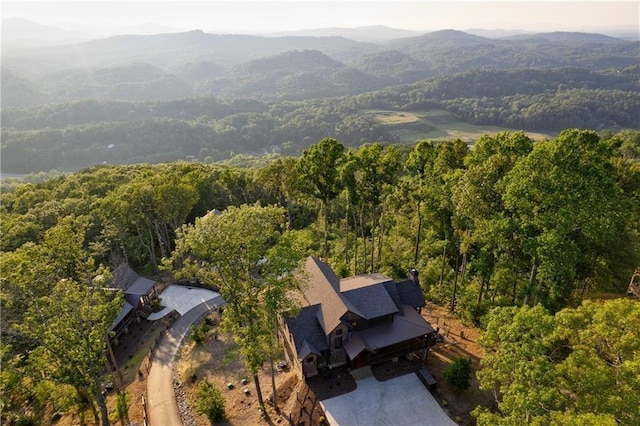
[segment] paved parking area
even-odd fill
[[[327,419],[332,426],[354,426],[358,425],[369,426],[456,426],[455,422],[449,418],[415,374],[408,374],[382,382],[373,377],[368,377],[357,381],[357,389],[350,393],[322,401],[321,404]]]
[[[161,318],[175,310],[183,315],[202,303],[209,301],[219,296],[217,292],[200,288],[175,285],[171,285],[164,290],[160,295],[161,301],[161,305],[165,307],[160,311],[149,315],[148,320],[156,320]]]

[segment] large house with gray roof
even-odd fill
[[[339,279],[329,266],[314,257],[308,257],[305,266],[305,274],[309,281],[304,291],[304,306],[296,316],[282,316],[280,336],[285,348],[285,356],[303,378],[312,377],[325,370],[345,365],[352,369],[380,363],[413,353],[425,357],[427,348],[435,343],[436,332],[419,313],[426,304],[418,280],[417,271],[411,270],[406,281],[396,282],[380,273]]]

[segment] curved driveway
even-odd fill
[[[209,299],[190,309],[171,326],[159,342],[154,351],[152,365],[147,380],[147,401],[149,421],[150,426],[181,426],[182,424],[175,397],[173,382],[173,361],[182,341],[192,324],[204,314],[214,310],[225,302],[218,293],[206,290],[209,294]],[[182,293],[192,291],[184,286]],[[179,310],[169,304],[169,308]],[[204,295],[199,292],[198,296]]]

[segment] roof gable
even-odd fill
[[[305,298],[310,305],[320,304],[320,311],[317,316],[324,333],[328,334],[339,325],[343,315],[349,310],[339,292],[340,285],[340,281],[330,267],[314,257],[310,256],[305,265],[305,269],[308,275],[309,283],[304,292]]]
[[[426,302],[420,286],[410,279],[400,282],[396,283],[396,288],[400,298],[401,304],[408,305],[414,308],[422,307],[426,306]]]
[[[376,284],[351,290],[343,293],[343,296],[347,298],[355,309],[357,309],[357,314],[365,319],[373,319],[398,312],[399,310],[383,284]]]
[[[328,349],[325,335],[317,319],[317,312],[321,310],[319,304],[302,308],[296,317],[291,317],[285,316],[284,319],[292,335],[298,356],[303,359],[311,353],[321,355],[322,351]]]
[[[147,294],[155,284],[154,280],[142,277],[135,272],[128,264],[124,263],[115,268],[112,273],[112,286],[121,289],[125,294],[142,295]]]

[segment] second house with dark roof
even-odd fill
[[[380,363],[413,353],[425,357],[427,348],[435,343],[436,332],[419,312],[426,304],[418,281],[417,272],[412,269],[407,280],[396,282],[381,274],[363,275],[340,280],[329,266],[310,256],[305,263],[305,272],[308,283],[304,291],[304,306],[296,317],[284,316],[281,322],[281,335],[287,359],[303,378],[311,377],[326,369],[347,365],[352,369]]]

